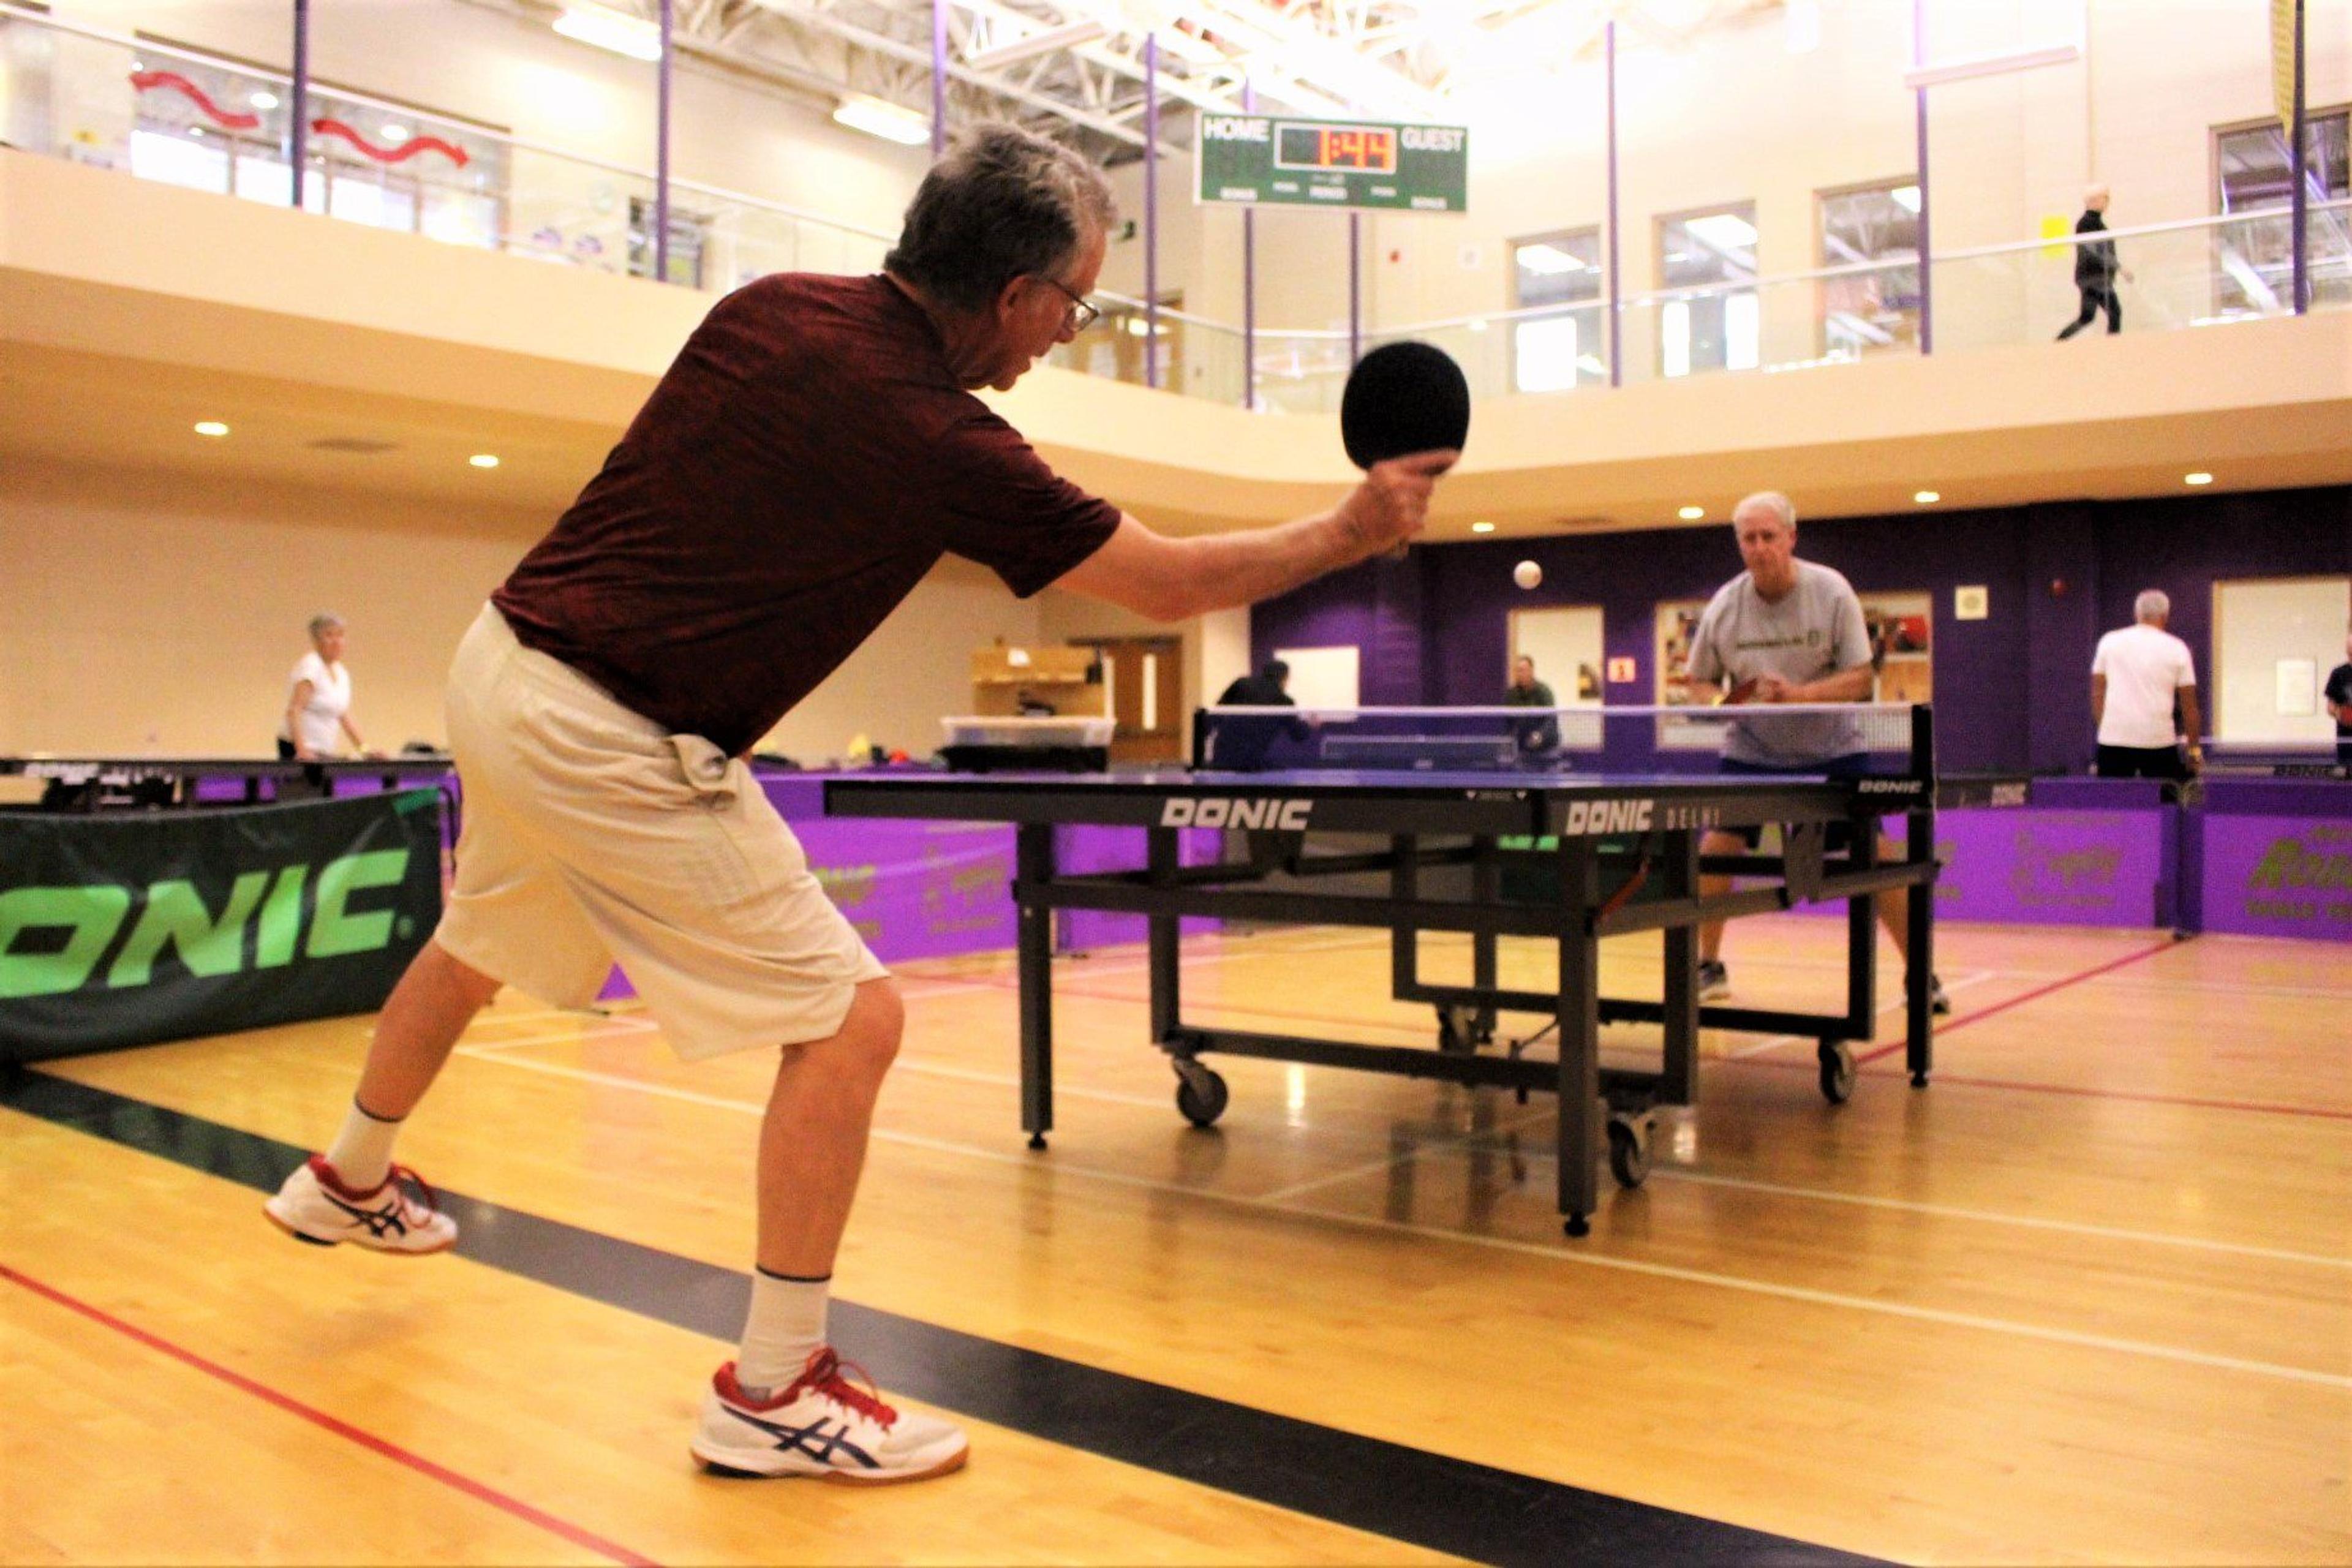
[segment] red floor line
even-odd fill
[[[1934,1029],[1938,1037],[2047,995],[2178,947],[2181,943],[2168,940],[1949,1020]],[[1905,1047],[1898,1040],[1857,1057],[1858,1063],[1866,1064]]]
[[[626,1568],[657,1568],[655,1561],[385,1440],[120,1319],[1,1263],[1,1278],[327,1431]]]

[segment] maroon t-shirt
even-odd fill
[[[887,279],[774,274],[724,298],[695,331],[594,479],[491,597],[521,644],[567,663],[667,731],[699,735],[740,755],[855,650],[946,552],[988,565],[1024,598],[1052,584],[1098,549],[1118,527],[1119,510],[1056,476],[1016,431],[956,384],[931,320]],[[941,647],[938,657],[961,664],[967,649]]]

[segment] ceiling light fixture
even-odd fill
[[[662,52],[659,25],[593,5],[571,4],[552,25],[554,30],[564,37],[648,63],[660,60]]]
[[[484,453],[475,455],[469,458],[469,464],[477,468],[488,469],[497,468],[501,461],[496,455]]]
[[[1733,213],[1716,213],[1688,219],[1684,226],[1688,233],[1719,250],[1744,249],[1753,246],[1758,238],[1758,230],[1747,220]]]
[[[1482,534],[1494,532],[1496,529],[1496,524],[1489,521],[1478,521],[1471,523],[1470,527],[1471,532]]]
[[[226,437],[230,432],[230,426],[219,421],[206,420],[196,423],[194,426],[194,433],[206,437]]]
[[[1046,29],[966,56],[965,63],[974,69],[986,71],[1053,52],[1072,49],[1107,37],[1108,30],[1101,21],[1083,20],[1058,27]]]
[[[1895,205],[1916,216],[1920,211],[1922,197],[1921,189],[1916,184],[1896,186],[1889,192],[1890,198]]]
[[[842,98],[832,117],[835,122],[902,145],[916,146],[929,143],[931,134],[929,118],[902,106],[862,94]]]
[[[2083,48],[2077,44],[2070,43],[1952,59],[1943,63],[1920,67],[1905,72],[1902,79],[1905,88],[1916,90],[1963,80],[2070,63],[2081,58]]]
[[[266,91],[255,91],[248,96],[248,104],[257,110],[267,110],[278,107],[280,101],[275,94]]]
[[[1700,521],[1706,516],[1705,508],[1696,505],[1685,505],[1679,509],[1678,515],[1684,521]]]
[[[1538,243],[1517,247],[1516,253],[1517,265],[1523,270],[1543,276],[1558,275],[1584,270],[1585,265],[1580,258],[1548,243]]]
[[[2200,486],[2209,485],[2213,482],[2213,474],[2203,471],[2189,472],[2184,476],[2184,483],[2192,486]]]
[[[1941,499],[1940,492],[1930,489],[1922,489],[1916,492],[1913,498],[1916,503],[1924,505],[1937,503]]]

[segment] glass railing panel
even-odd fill
[[[1261,331],[1255,337],[1256,391],[1259,406],[1274,413],[1337,414],[1349,366],[1347,335],[1322,331],[1286,332]]]

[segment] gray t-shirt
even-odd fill
[[[1724,586],[1710,601],[1694,635],[1687,668],[1692,680],[1711,685],[1728,678],[1736,684],[1769,672],[1793,683],[1811,682],[1870,661],[1872,653],[1858,596],[1840,572],[1798,560],[1795,586],[1776,604],[1765,601],[1746,572]],[[1727,724],[1724,753],[1734,760],[1762,766],[1800,768],[1862,752],[1865,749],[1859,720],[1840,715],[1790,715],[1766,719],[1768,706],[1753,720]]]

